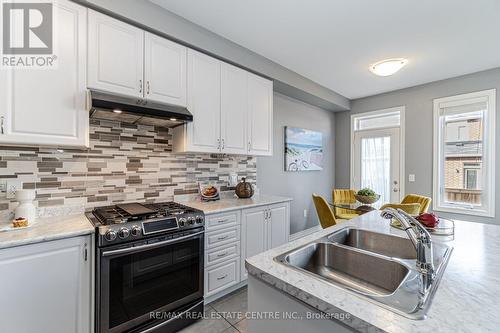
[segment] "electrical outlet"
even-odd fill
[[[307,217],[308,212],[307,209],[304,209],[303,216],[304,214],[304,218],[308,218]]]
[[[9,199],[15,199],[17,190],[20,189],[22,189],[22,182],[18,180],[7,180],[6,191],[6,198]]]
[[[415,182],[415,174],[409,174],[409,182]]]
[[[7,189],[7,181],[5,180],[0,180],[0,193],[6,193]]]

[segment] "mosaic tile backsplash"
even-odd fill
[[[21,182],[24,189],[36,189],[36,204],[40,211],[56,208],[81,210],[121,202],[150,202],[172,200],[174,195],[196,193],[198,189],[198,182],[209,182],[221,186],[221,190],[229,189],[229,174],[236,171],[239,179],[246,177],[252,183],[256,184],[256,158],[247,156],[224,156],[204,154],[172,154],[171,129],[151,126],[129,124],[91,119],[90,126],[90,149],[66,149],[31,147],[14,147],[0,146],[0,181],[15,180]],[[17,205],[16,199],[7,199],[5,193],[0,193],[0,216],[10,215]]]

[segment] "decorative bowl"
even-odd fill
[[[356,200],[362,203],[370,205],[378,201],[380,197],[381,196],[377,194],[374,196],[366,196],[355,194],[354,195],[356,199]]]
[[[253,196],[254,192],[254,190],[251,183],[246,182],[246,178],[244,177],[243,177],[241,182],[236,186],[235,191],[236,195],[240,198],[249,198]]]

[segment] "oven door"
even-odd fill
[[[112,333],[123,332],[152,321],[154,312],[171,312],[203,297],[203,269],[204,233],[203,229],[198,229],[189,234],[176,238],[169,236],[164,236],[129,244],[125,247],[121,246],[111,247],[98,250],[97,295],[97,333]]]

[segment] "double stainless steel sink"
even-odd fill
[[[436,276],[431,286],[423,294],[421,275],[416,268],[416,250],[411,241],[407,238],[349,227],[337,231],[310,243],[276,257],[275,260],[304,273],[360,295],[390,310],[412,319],[424,319],[434,294],[450,256],[452,247],[439,243],[435,243],[433,248],[434,254],[433,258],[436,269]]]

